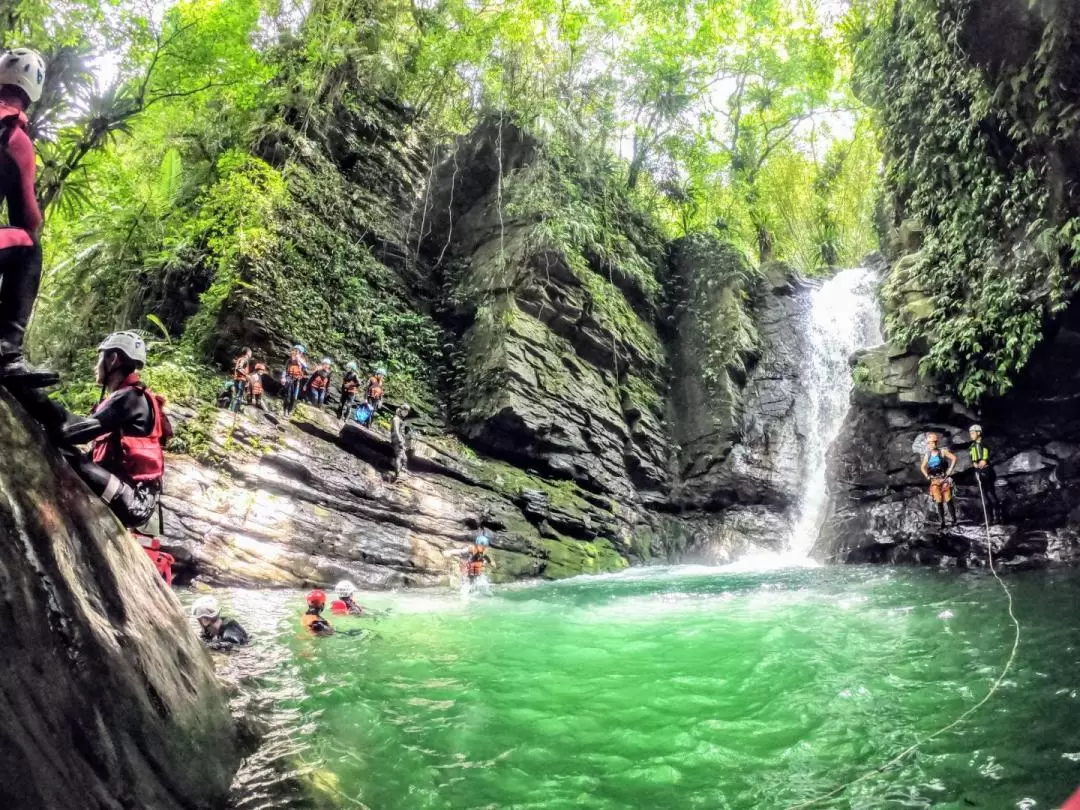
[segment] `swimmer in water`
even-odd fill
[[[321,616],[326,604],[326,595],[324,591],[316,589],[310,592],[307,597],[308,608],[300,620],[303,628],[313,635],[320,636],[333,635],[335,631],[331,624]]]

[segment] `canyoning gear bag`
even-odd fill
[[[365,402],[356,407],[354,414],[354,420],[363,425],[369,424],[374,414],[373,409],[369,403]]]
[[[164,474],[164,447],[173,435],[172,426],[164,412],[165,399],[154,393],[136,378],[130,378],[110,396],[119,396],[133,389],[146,397],[152,412],[152,428],[147,436],[129,435],[120,430],[94,440],[92,447],[92,459],[95,463],[107,466],[117,465],[131,482],[160,482]],[[102,407],[107,399],[95,407],[93,413]]]

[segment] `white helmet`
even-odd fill
[[[145,366],[146,360],[146,343],[138,333],[131,331],[123,331],[110,334],[98,347],[98,351],[116,350],[121,352],[139,367]]]
[[[32,103],[37,101],[41,98],[45,77],[46,66],[42,57],[35,51],[23,48],[16,48],[0,56],[0,85],[13,85],[21,89],[29,98]]]
[[[197,598],[193,603],[191,609],[191,614],[194,618],[199,619],[205,618],[216,619],[220,613],[220,607],[216,598],[212,596],[207,595]]]
[[[356,593],[356,587],[352,582],[344,580],[337,583],[335,589],[338,596],[344,598],[350,598]]]
[[[981,425],[977,424],[974,424],[969,428],[969,432],[976,433],[983,433]]]

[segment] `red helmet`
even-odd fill
[[[307,597],[307,602],[310,607],[321,607],[325,606],[326,600],[326,595],[324,591],[316,589],[310,592]]]

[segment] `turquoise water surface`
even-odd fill
[[[1008,655],[1013,636],[1000,587],[989,575],[888,568],[798,569],[759,573],[676,566],[496,590],[495,597],[465,601],[455,593],[378,594],[361,601],[393,612],[387,620],[340,619],[339,629],[370,629],[369,635],[311,639],[296,632],[304,597],[294,592],[225,591],[222,597],[256,636],[256,646],[222,661],[225,676],[242,682],[236,710],[262,718],[269,736],[236,781],[237,807],[366,807],[376,810],[631,808],[784,809],[873,770],[911,743],[948,723],[985,694]],[[1060,570],[1010,575],[1023,635],[1018,660],[998,695],[964,726],[932,742],[898,768],[874,774],[819,808],[1056,808],[1080,783],[1080,626],[1080,573]]]

